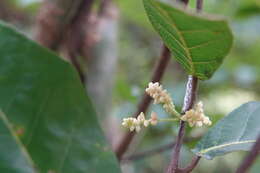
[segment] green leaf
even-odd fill
[[[153,0],[143,0],[146,11],[149,18],[156,31],[157,31],[166,45],[171,51],[178,62],[181,64],[188,74],[196,76],[201,80],[209,79],[222,63],[223,59],[228,53],[232,45],[233,36],[226,21],[221,19],[216,19],[188,13],[182,10],[178,7],[172,7],[166,4]]]
[[[58,57],[53,53],[29,40],[20,34],[0,23],[0,106],[7,115],[9,120],[16,127],[24,130],[21,139],[31,156],[39,170],[45,173],[49,171],[57,173],[80,173],[93,172],[98,173],[111,172],[115,173],[120,172],[115,156],[110,149],[98,124],[95,112],[75,70],[71,65]]]
[[[7,173],[32,173],[36,172],[34,170],[32,161],[25,149],[12,129],[5,115],[0,111],[0,154],[0,172]]]
[[[251,5],[243,6],[239,9],[238,10],[236,13],[237,16],[240,17],[248,17],[255,16],[260,14],[260,5],[254,4],[249,4]]]
[[[199,142],[193,150],[194,153],[198,155],[206,158],[211,159],[217,156],[220,156],[230,152],[242,150],[248,151],[255,142],[257,138],[260,133],[260,128],[259,124],[260,120],[260,102],[251,102],[244,104],[233,111],[228,115],[221,120],[212,128],[208,132]]]

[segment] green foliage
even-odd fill
[[[204,17],[197,15],[188,13],[176,7],[172,7],[166,4],[153,0],[143,0],[146,11],[151,22],[155,29],[160,35],[164,42],[171,51],[176,59],[184,68],[189,74],[196,76],[202,80],[209,79],[218,68],[229,51],[231,47],[233,38],[230,30],[226,21],[221,19],[215,19],[208,17]]]
[[[31,159],[16,135],[15,134],[8,121],[5,115],[0,111],[0,134],[1,132],[0,139],[0,164],[0,172],[11,173],[33,173],[34,171],[33,164]]]
[[[244,104],[230,113],[229,115],[225,117],[221,120],[212,128],[208,132],[199,142],[193,151],[195,153],[200,156],[210,159],[214,158],[214,157],[223,155],[230,152],[241,150],[250,150],[250,149],[256,140],[260,132],[260,128],[259,124],[260,120],[260,102],[251,102]]]
[[[142,5],[142,1],[138,0],[132,0],[128,1],[116,0],[116,2],[120,9],[120,11],[123,17],[125,17],[126,21],[128,20],[131,22],[133,22],[140,26],[144,27],[147,31],[152,31],[152,28],[146,15],[144,9]]]
[[[114,156],[107,145],[102,132],[98,124],[95,113],[93,109],[90,101],[80,81],[77,73],[72,66],[44,48],[27,39],[22,35],[0,23],[0,62],[1,66],[0,71],[0,106],[12,124],[22,130],[21,140],[27,149],[38,170],[42,172],[47,172],[51,170],[56,173],[87,172],[103,173],[104,172],[120,172]],[[0,148],[9,151],[9,150],[8,145]]]
[[[246,18],[244,17],[249,17],[253,16],[258,15],[260,14],[260,1],[258,0],[249,0],[245,1],[240,1],[240,5],[236,11],[236,16],[239,17]]]
[[[237,14],[238,17],[246,17],[255,15],[260,14],[260,4],[259,6],[251,4],[251,5],[240,7],[242,8],[238,9]]]

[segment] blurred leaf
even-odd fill
[[[37,167],[42,172],[52,171],[56,173],[87,172],[103,173],[104,172],[120,172],[114,155],[110,150],[104,138],[104,136],[98,124],[96,116],[90,101],[80,81],[77,73],[72,66],[44,48],[27,39],[22,35],[9,28],[2,24],[0,24],[0,91],[0,106],[7,115],[11,123],[23,129],[23,133],[21,137],[23,143],[29,152]]]
[[[237,11],[236,9],[236,16],[239,17],[245,18],[248,17],[252,17],[252,16],[260,14],[260,1],[258,0],[248,0],[246,1],[241,1],[237,4],[239,4]]]
[[[5,115],[0,111],[0,154],[0,172],[7,173],[32,173],[36,172],[34,170],[32,161],[25,149],[19,140],[16,136],[9,123]]]
[[[132,95],[131,90],[130,84],[126,82],[128,81],[124,80],[124,78],[118,78],[118,80],[116,82],[115,90],[115,94],[117,94],[119,98],[122,98],[120,99],[129,101],[133,102],[136,101],[136,97]]]
[[[258,6],[255,4],[251,4],[247,6],[243,6],[239,9],[238,10],[236,13],[238,14],[235,14],[239,17],[249,17],[255,15],[260,14],[260,6]]]
[[[196,15],[193,15],[183,11],[176,7],[172,7],[166,4],[153,0],[143,0],[145,8],[149,18],[155,29],[160,35],[167,46],[172,51],[174,56],[177,60],[184,68],[189,74],[196,76],[202,80],[209,79],[218,68],[229,51],[231,47],[233,38],[232,39],[232,34],[226,21],[219,19],[213,19],[208,17],[204,17]]]
[[[38,13],[41,3],[39,2],[34,2],[30,3],[30,4],[25,6],[24,9],[25,11],[34,14],[32,15],[36,15]]]
[[[251,102],[244,104],[230,113],[229,115],[225,117],[221,120],[212,128],[208,132],[200,141],[197,145],[193,151],[197,155],[210,159],[214,158],[214,157],[223,155],[230,152],[241,150],[249,150],[256,140],[256,139],[260,132],[260,128],[259,124],[260,118],[259,113],[260,115],[260,102]]]
[[[250,169],[249,173],[259,173],[260,167],[260,157],[258,157],[256,161],[254,163]]]
[[[152,28],[146,15],[144,9],[142,5],[142,1],[138,0],[132,0],[128,1],[116,0],[116,2],[119,7],[123,17],[125,17],[125,19],[129,20],[142,27],[148,31],[152,31]]]

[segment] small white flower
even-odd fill
[[[163,90],[162,86],[157,82],[153,83],[151,81],[148,85],[148,89],[147,87],[145,91],[147,92],[148,96],[149,95],[154,99],[154,103],[157,104],[162,103],[162,104],[166,103],[171,102],[171,98],[169,94],[168,94],[166,90]]]
[[[131,117],[129,118],[124,118],[122,123],[122,127],[123,126],[130,129],[130,131],[134,131],[136,126],[136,121],[135,123],[136,119]]]
[[[153,112],[150,119],[148,120],[145,119],[145,116],[143,112],[141,112],[137,117],[137,118],[130,117],[128,118],[124,118],[122,124],[122,126],[126,127],[127,129],[128,127],[131,132],[135,130],[137,132],[139,132],[140,131],[142,126],[144,127],[148,127],[151,123],[151,125],[156,125],[157,123],[157,117],[156,113]]]
[[[158,118],[157,113],[153,112],[151,113],[151,117],[150,121],[152,125],[156,125],[158,122]]]
[[[163,90],[162,85],[161,86],[158,82],[152,83],[151,81],[148,85],[148,88],[146,88],[146,93],[154,99],[154,104],[163,104],[163,109],[164,107],[165,111],[171,114],[174,114],[175,112],[175,107],[171,98],[167,90]]]
[[[202,102],[198,102],[195,106],[194,109],[192,109],[186,112],[181,118],[181,120],[186,121],[188,122],[190,127],[196,126],[199,127],[203,126],[203,124],[207,125],[211,125],[212,124],[209,118],[210,117],[205,116],[203,108],[203,104]]]
[[[138,132],[142,129],[141,128],[140,126],[136,126],[135,129],[136,132]]]
[[[123,126],[130,129],[130,131],[132,131],[136,130],[137,132],[140,131],[141,127],[140,126],[140,122],[135,118],[129,117],[131,118],[124,118],[122,123],[122,127]]]
[[[142,112],[138,115],[137,120],[141,123],[143,123],[145,120],[145,116],[143,112]]]
[[[145,120],[143,124],[145,127],[148,127],[150,122],[147,120]]]
[[[135,126],[132,126],[129,128],[131,132],[135,130]]]
[[[203,123],[210,126],[212,123],[209,118],[209,117],[204,116],[206,117],[203,119]]]

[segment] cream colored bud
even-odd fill
[[[145,120],[143,124],[146,128],[147,127],[149,126],[149,121],[147,120]]]
[[[186,121],[189,123],[190,127],[193,127],[194,125],[198,127],[204,126],[203,125],[203,124],[207,125],[211,125],[212,124],[209,118],[210,117],[205,116],[203,108],[203,103],[201,102],[197,102],[199,103],[195,105],[195,108],[188,111],[181,117],[181,120]]]
[[[138,115],[137,119],[138,121],[143,122],[145,121],[145,116],[143,112],[142,112]]]
[[[135,128],[136,132],[138,132],[142,129],[141,128],[140,126],[136,126]]]
[[[153,122],[151,119],[147,120],[146,121],[145,116],[143,112],[141,112],[137,117],[137,118],[130,117],[128,118],[124,118],[122,123],[122,127],[123,126],[127,128],[129,128],[130,131],[134,131],[138,132],[140,131],[142,126],[144,127],[148,127],[150,123],[153,124],[157,123],[157,117],[156,119],[153,114],[153,118],[154,116]]]
[[[156,125],[158,122],[158,118],[157,113],[153,112],[151,113],[151,117],[150,121],[152,125]]]
[[[164,89],[162,87],[158,82],[154,83],[150,82],[148,85],[148,88],[146,88],[146,93],[154,99],[154,104],[163,104],[163,107],[167,113],[174,114],[175,116],[175,107],[169,93]]]
[[[135,126],[132,126],[129,128],[131,132],[135,130]]]

